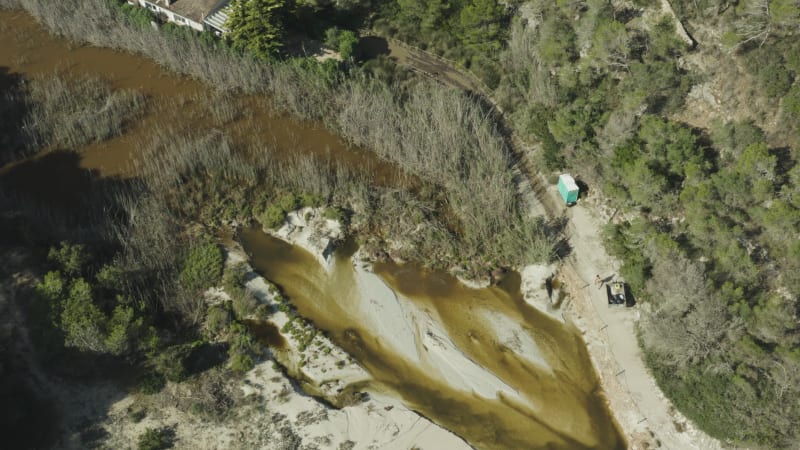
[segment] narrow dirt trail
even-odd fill
[[[548,184],[518,147],[514,149],[525,177],[523,190],[534,212],[552,219],[566,215],[569,219],[568,240],[572,248],[570,256],[563,262],[559,276],[569,294],[569,301],[563,308],[569,312],[568,317],[579,326],[613,412],[628,440],[631,449],[647,449],[651,448],[713,450],[723,448],[719,442],[694,427],[664,396],[647,368],[637,337],[636,326],[640,313],[638,308],[609,308],[604,289],[597,289],[592,281],[598,273],[603,279],[617,275],[620,263],[608,254],[602,244],[601,227],[609,220],[600,218],[598,205],[586,200],[569,209],[564,206],[555,187]],[[427,53],[393,40],[388,40],[389,57],[398,63],[446,84],[481,95],[492,105],[497,103],[464,73]]]
[[[392,38],[387,38],[369,35],[367,31],[363,45],[366,49],[366,53],[371,56],[382,54],[393,60],[398,64],[420,74],[434,79],[448,85],[489,98],[485,88],[472,76],[457,68],[450,62],[429,52],[402,42]]]

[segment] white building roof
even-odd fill
[[[559,176],[559,177],[562,183],[568,190],[569,191],[577,190],[579,189],[573,177],[569,174],[563,174]]]
[[[225,25],[228,19],[228,13],[230,10],[230,5],[226,2],[222,7],[217,9],[206,17],[204,23],[211,27],[224,32],[228,31]]]

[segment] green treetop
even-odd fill
[[[281,15],[285,5],[283,0],[234,0],[231,4],[231,10],[226,25],[229,30],[229,37],[237,49],[248,51],[261,58],[267,59],[276,56],[282,47],[283,27]]]

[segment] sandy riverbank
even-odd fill
[[[340,410],[327,410],[328,419],[308,424],[298,431],[305,443],[320,442],[319,436],[326,436],[325,447],[336,448],[350,441],[358,444],[352,448],[423,449],[467,449],[471,447],[459,437],[411,410],[396,398],[377,391],[366,389],[366,401],[358,401]],[[338,397],[350,387],[370,379],[369,374],[324,335],[318,333],[307,348],[302,348],[295,336],[283,330],[291,318],[285,312],[277,311],[267,320],[279,329],[286,342],[284,350],[273,350],[274,357],[296,377],[307,381],[317,393],[330,401],[340,401]],[[334,271],[333,245],[342,239],[340,223],[324,218],[320,209],[305,208],[287,215],[286,223],[279,229],[270,233],[309,252],[329,272]],[[379,304],[388,305],[387,309],[364,310],[387,327],[396,322],[386,319],[399,312],[391,308],[392,302],[386,301],[387,289],[375,275],[362,269],[357,272],[365,295],[382,297]],[[245,287],[262,302],[276,308],[278,304],[269,282],[254,272],[246,274],[247,283]],[[270,364],[262,363],[247,375],[248,386],[261,386],[274,378]],[[246,262],[246,256],[240,248],[229,248],[227,264]],[[287,405],[283,414],[300,413],[306,409],[307,401],[296,399]],[[409,330],[401,328],[383,330],[387,336],[400,336]],[[404,348],[410,354],[414,349]]]
[[[286,226],[265,232],[308,251],[305,263],[295,249],[291,252],[275,243],[269,244],[254,231],[245,233],[249,249],[257,249],[260,255],[283,253],[295,267],[287,270],[284,263],[259,263],[284,286],[307,286],[289,294],[294,303],[302,298],[300,309],[325,328],[347,339],[351,329],[357,330],[359,338],[370,342],[368,351],[383,354],[379,363],[380,382],[397,388],[394,376],[383,372],[385,363],[414,372],[413,383],[432,383],[449,393],[441,400],[452,398],[463,409],[503,414],[502,429],[510,431],[522,427],[542,427],[542,432],[525,437],[526,445],[543,446],[551,443],[559,448],[595,447],[600,442],[616,442],[605,427],[601,409],[587,409],[587,401],[597,408],[602,400],[589,400],[595,393],[593,377],[581,349],[572,349],[576,336],[569,330],[532,311],[524,302],[546,312],[549,318],[564,322],[559,309],[551,307],[544,281],[554,270],[554,266],[531,266],[522,271],[521,287],[524,295],[519,304],[498,287],[474,290],[437,275],[411,282],[427,288],[448,290],[430,297],[422,292],[409,297],[395,286],[401,273],[410,271],[427,277],[412,267],[395,266],[398,272],[389,275],[384,267],[377,276],[359,253],[346,258],[330,255],[330,243],[340,238],[336,224],[321,219],[318,211],[306,209],[289,215]],[[455,314],[438,301],[460,305]],[[412,407],[419,408],[417,392],[411,392]],[[432,413],[428,404],[422,408],[435,419],[440,412]],[[312,260],[321,265],[315,270]],[[364,357],[364,349],[355,348]]]
[[[454,344],[433,312],[424,310],[411,300],[395,292],[377,275],[372,272],[370,263],[359,263],[363,259],[361,253],[355,253],[347,263],[352,265],[354,290],[348,294],[358,297],[358,308],[348,312],[358,316],[363,327],[372,331],[372,335],[382,338],[388,350],[400,356],[412,364],[433,372],[437,378],[447,380],[452,387],[490,399],[497,399],[499,394],[523,403],[529,403],[517,391],[488,370],[475,363]],[[330,274],[335,270],[334,265],[343,263],[334,258],[331,251],[334,243],[342,238],[340,225],[336,221],[324,219],[319,210],[305,208],[299,211],[288,214],[286,224],[271,234],[310,252]],[[529,340],[518,350],[525,354],[537,354],[535,343]],[[497,328],[504,328],[504,322],[497,320]]]
[[[82,417],[102,417],[95,427],[104,433],[103,448],[129,448],[147,428],[170,427],[174,432],[176,448],[215,449],[283,449],[287,448],[376,449],[406,450],[412,448],[432,450],[470,448],[463,440],[404,407],[402,403],[389,396],[373,394],[356,404],[339,409],[333,408],[305,394],[269,360],[256,365],[235,388],[240,390],[235,411],[222,421],[201,420],[166,401],[160,401],[156,407],[133,394],[120,398],[117,388],[104,384],[72,386],[62,394],[66,407],[75,409],[75,422]],[[64,448],[86,448],[85,438],[79,434],[72,434],[63,442]],[[168,386],[168,393],[161,395],[175,398],[193,393]],[[148,404],[146,416],[137,422],[132,422],[131,413]],[[66,424],[68,428],[80,428],[80,422]]]

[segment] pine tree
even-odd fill
[[[276,56],[282,47],[283,30],[282,13],[285,5],[283,0],[235,0],[231,5],[231,10],[226,25],[229,30],[229,37],[237,49],[250,52],[258,57],[266,59]]]
[[[502,24],[505,14],[505,7],[500,3],[494,0],[471,0],[462,10],[460,16],[460,25],[463,42],[469,47],[486,51],[499,50],[503,36],[503,29]]]

